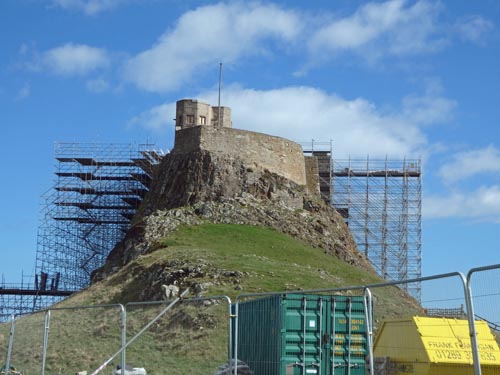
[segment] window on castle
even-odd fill
[[[204,116],[200,116],[199,119],[199,124],[202,125],[206,125],[206,117]]]
[[[186,122],[189,124],[194,124],[194,115],[186,115]]]

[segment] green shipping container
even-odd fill
[[[365,311],[362,296],[343,296],[287,294],[283,294],[244,302],[237,304],[237,324],[233,324],[233,338],[238,338],[232,342],[237,347],[237,358],[247,363],[256,375],[364,375],[367,350]]]

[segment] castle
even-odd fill
[[[229,107],[214,107],[201,101],[190,99],[183,99],[176,102],[175,144],[172,153],[180,155],[202,150],[216,154],[233,155],[242,160],[246,167],[263,171],[266,170],[284,177],[302,186],[306,186],[310,193],[319,193],[319,182],[317,162],[316,158],[304,157],[302,147],[298,144],[287,139],[261,133],[232,128],[231,111]]]

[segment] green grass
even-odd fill
[[[243,282],[243,291],[237,293],[264,291],[278,291],[290,289],[293,285],[302,289],[325,288],[381,281],[377,277],[347,264],[332,256],[324,253],[321,249],[315,249],[286,235],[281,234],[271,229],[259,227],[227,224],[207,224],[199,226],[182,227],[163,241],[164,248],[149,256],[144,257],[139,261],[146,267],[154,262],[176,257],[196,259],[201,258],[216,264],[221,268],[256,274],[256,277],[245,278]],[[236,291],[221,288],[220,292],[225,292],[232,296],[236,295]]]
[[[68,299],[63,304],[75,306],[109,303],[124,303],[137,300],[144,288],[144,278],[156,267],[175,258],[193,264],[202,262],[220,270],[244,272],[237,291],[233,283],[216,283],[204,294],[209,295],[228,295],[233,300],[238,294],[273,291],[323,289],[381,282],[377,276],[347,264],[321,250],[267,228],[239,225],[207,224],[198,226],[182,227],[161,241],[159,250],[140,257],[109,278]],[[186,374],[199,375],[213,373],[216,367],[227,359],[227,303],[205,306],[185,303],[159,321],[145,334],[129,347],[127,354],[127,363],[146,366],[149,374]],[[51,324],[46,374],[69,374],[84,370],[93,371],[119,348],[119,314],[117,309],[104,309],[54,313]],[[38,314],[20,320],[17,324],[13,363],[28,375],[40,373],[43,316]],[[376,290],[375,316],[378,321],[388,317],[412,315],[419,312],[417,304],[398,289],[393,287]],[[160,311],[162,307],[132,308],[127,315],[128,340]],[[3,324],[0,328],[0,359],[6,351],[9,325]],[[214,281],[209,274],[196,282]],[[112,370],[106,369],[104,374],[110,374]]]

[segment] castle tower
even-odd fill
[[[203,125],[209,125],[217,127],[218,126],[226,128],[232,128],[231,115],[231,111],[229,107],[220,107],[220,121],[218,121],[219,111],[219,107],[208,104],[197,100],[189,99],[183,99],[176,102],[176,130],[178,130]]]
[[[304,157],[302,148],[299,144],[283,138],[250,131],[232,128],[231,111],[229,107],[220,107],[220,119],[219,115],[219,108],[194,99],[183,99],[176,102],[176,129],[174,145],[171,155],[180,155],[194,153],[201,151],[238,160],[250,169],[272,172],[288,179],[299,185],[305,186],[307,183]]]

